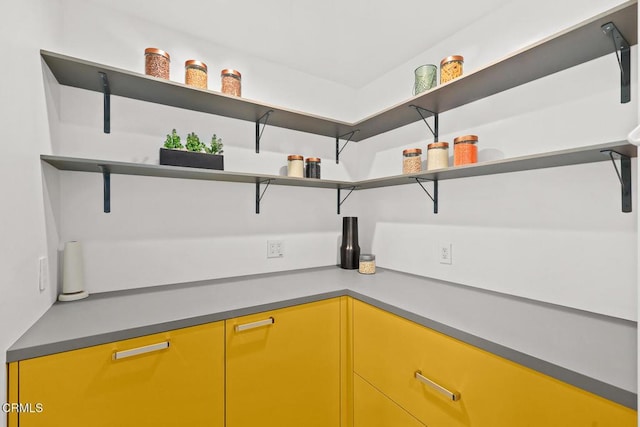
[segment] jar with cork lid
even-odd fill
[[[241,74],[239,71],[231,69],[223,69],[221,72],[221,92],[228,95],[231,95],[241,97]]]
[[[427,170],[431,170],[445,168],[449,167],[449,143],[445,142],[435,142],[427,145]]]
[[[463,66],[464,60],[463,56],[457,55],[453,55],[442,59],[440,66],[440,83],[442,84],[452,80],[459,77],[463,75]]]
[[[287,176],[292,177],[300,177],[300,178],[304,177],[304,168],[303,159],[304,159],[302,155],[289,155],[287,158],[288,162],[287,167]]]
[[[155,48],[145,48],[145,74],[151,76],[168,80],[170,75],[170,55],[165,51]]]
[[[194,87],[202,89],[207,89],[207,65],[203,62],[195,60],[187,60],[185,63],[185,84]]]
[[[478,150],[477,146],[478,140],[478,135],[464,135],[466,136],[461,136],[454,139],[454,166],[458,166],[477,163]]]
[[[421,172],[422,168],[422,157],[421,159],[422,150],[419,148],[413,148],[411,149],[405,149],[403,152],[403,174],[408,174]]]

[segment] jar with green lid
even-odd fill
[[[185,84],[191,86],[203,89],[207,89],[207,65],[203,62],[195,60],[187,60],[185,63]]]

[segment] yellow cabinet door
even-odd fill
[[[226,363],[226,405],[227,427],[338,427],[340,423],[340,299],[331,299],[232,319],[226,321],[227,356]]]
[[[18,363],[19,377],[19,399],[21,404],[41,405],[42,412],[19,413],[19,427],[80,427],[203,426],[222,427],[224,423],[224,327],[223,322],[193,327],[21,361]]]
[[[425,427],[418,420],[402,408],[364,380],[359,375],[354,374],[354,427]]]
[[[472,426],[477,427],[540,427],[635,427],[637,423],[637,412],[447,336],[371,306],[354,301],[354,371],[430,427]]]

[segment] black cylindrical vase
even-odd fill
[[[358,269],[359,263],[360,248],[358,242],[358,226],[357,217],[343,217],[342,243],[340,249],[340,259],[341,261],[340,266],[344,269]]]

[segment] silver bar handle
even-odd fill
[[[275,323],[275,319],[273,317],[269,317],[269,318],[249,323],[238,325],[235,326],[235,331],[238,332],[261,327],[271,325]]]
[[[158,351],[169,348],[169,341],[163,342],[137,348],[115,352],[113,355],[113,360],[118,360],[143,354]]]
[[[451,391],[445,388],[422,375],[421,371],[415,371],[415,378],[425,384],[429,386],[436,391],[442,394],[452,401],[457,401],[461,399],[460,393]]]

